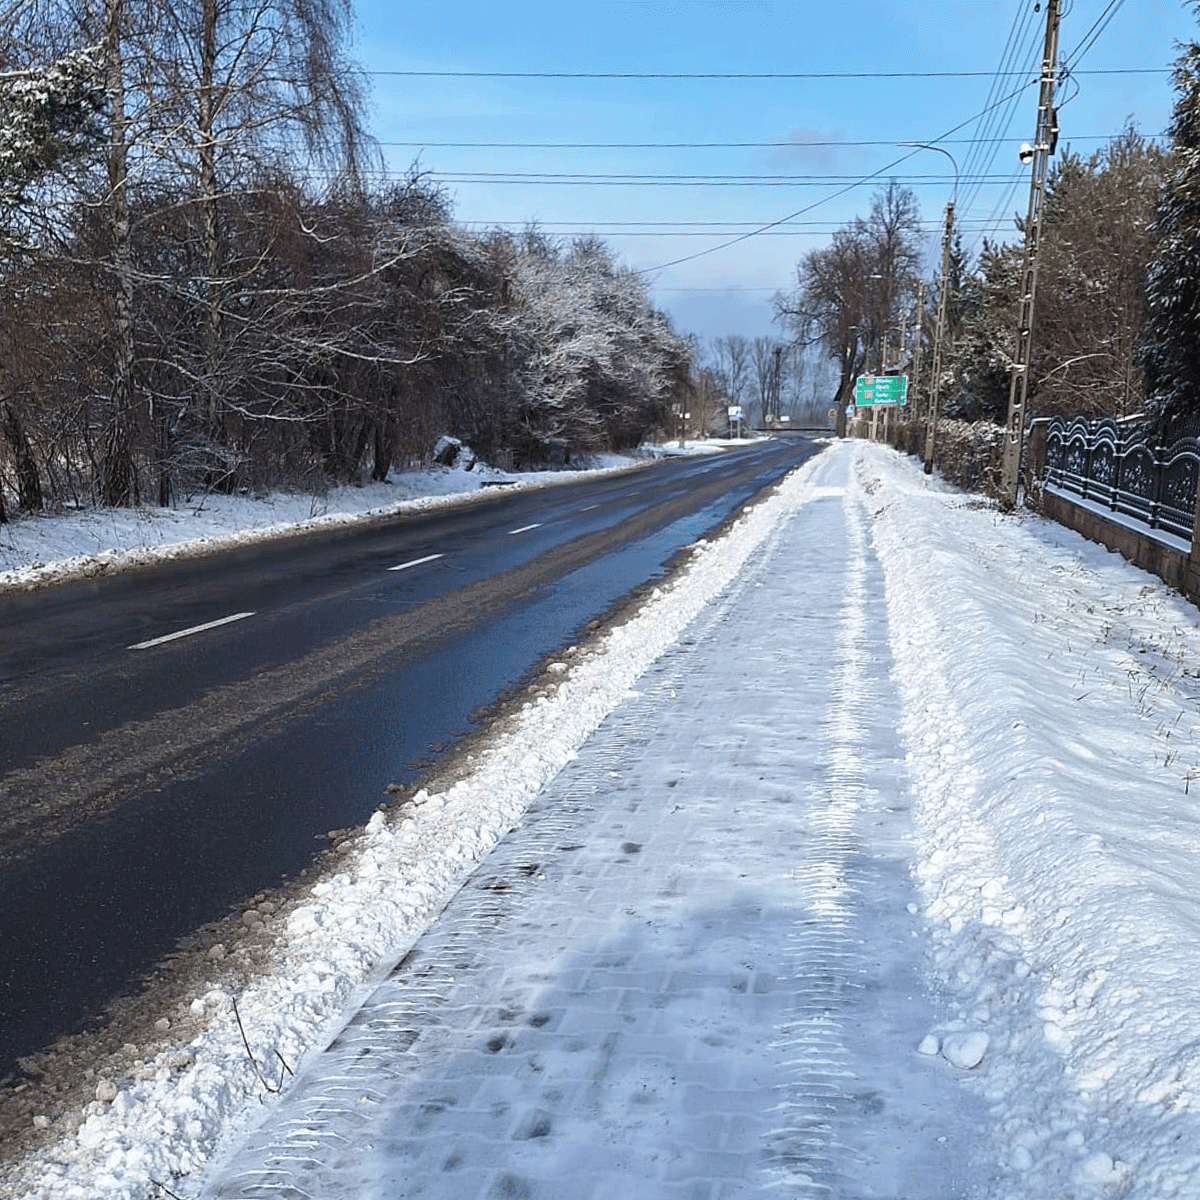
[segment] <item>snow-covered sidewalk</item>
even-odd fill
[[[446,909],[437,925],[372,996],[251,1143],[220,1171],[205,1196],[436,1197],[752,1197],[781,1185],[792,1196],[877,1195],[933,1200],[962,1194],[979,1135],[951,1065],[917,1052],[936,1019],[920,983],[920,921],[907,867],[910,800],[895,730],[899,705],[890,677],[882,580],[845,454],[812,473],[802,499],[725,594],[663,656]]]
[[[944,489],[887,448],[843,442],[804,466],[601,643],[552,666],[539,694],[453,788],[374,819],[300,905],[247,922],[276,939],[275,972],[247,986],[219,973],[238,948],[222,947],[209,990],[163,1020],[176,1044],[141,1046],[128,1076],[103,1077],[81,1127],[66,1114],[42,1117],[55,1140],[0,1181],[6,1197],[104,1197],[201,1196],[748,1196],[762,1194],[1016,1200],[1200,1196],[1200,829],[1190,788],[1200,785],[1200,627],[1194,607],[1117,557],[1033,516],[1001,517],[985,502]],[[280,1078],[279,1055],[298,1069],[282,1096],[268,1095],[241,1042],[242,1030],[268,1085]]]

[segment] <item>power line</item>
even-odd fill
[[[366,74],[401,78],[595,80],[896,80],[992,78],[987,102],[980,112],[931,141],[948,145],[968,145],[967,168],[960,176],[974,202],[983,186],[1002,186],[1006,191],[986,221],[963,223],[960,228],[995,230],[998,214],[1007,206],[1023,175],[989,173],[1001,145],[1005,143],[1019,97],[1037,78],[1026,44],[1030,26],[1029,5],[1019,6],[998,68],[994,71],[881,72],[634,72],[378,70]],[[746,230],[717,245],[637,273],[647,274],[697,259],[757,236],[817,236],[828,223],[795,223],[795,218],[887,174],[920,151],[915,149],[875,171],[860,176],[624,174],[613,173],[431,172],[430,177],[441,183],[550,186],[759,187],[836,187],[835,192],[778,220],[759,225],[751,222],[601,223],[599,229],[620,229],[620,236],[707,237],[724,228]],[[541,143],[497,142],[389,142],[382,145],[413,148],[554,150],[785,149],[886,146],[898,143],[878,140],[844,141],[832,139],[814,141]],[[1124,0],[1111,0],[1071,59],[1078,62],[1101,35]],[[1168,65],[1154,68],[1118,68],[1072,71],[1073,75],[1161,75],[1173,69]],[[945,186],[947,176],[911,176],[900,182]],[[951,139],[950,135],[974,122],[978,125],[975,137]],[[548,223],[568,230],[561,236],[571,236],[584,221]],[[1006,81],[1023,80],[1020,85],[998,96]],[[1079,135],[1074,141],[1105,140],[1103,135]]]
[[[1037,59],[1037,32],[1034,23],[1034,10],[1023,0],[1017,7],[1005,46],[975,132],[974,143],[963,165],[964,172],[969,174],[980,169],[990,169],[999,148],[999,140],[1008,134],[1021,93],[1010,91],[1007,100],[992,104],[1001,92],[1007,73],[1016,69],[1019,62],[1021,73],[1033,74]],[[960,198],[962,209],[967,210],[977,198],[977,190],[969,186]],[[986,150],[990,144],[991,154]]]
[[[761,223],[752,221],[723,221],[717,220],[695,221],[658,221],[650,220],[618,221],[608,220],[590,221],[577,219],[568,221],[535,221],[536,228],[584,228],[591,231],[602,228],[620,231],[630,228],[639,228],[651,226],[671,229],[695,227],[705,229],[758,228]],[[463,223],[474,228],[494,228],[507,225],[522,229],[529,227],[530,222],[505,220],[493,221],[474,219]],[[819,231],[831,228],[828,221],[786,221],[778,223],[779,227]],[[922,220],[918,223],[924,228],[936,231],[942,229],[942,221]],[[967,221],[962,224],[985,223],[976,219]]]
[[[915,147],[903,155],[875,171],[865,174],[853,183],[840,188],[816,201],[772,222],[766,223],[756,230],[750,231],[694,254],[684,256],[656,266],[639,270],[636,274],[649,274],[701,258],[728,248],[794,219],[884,175],[897,166],[921,152],[922,147]],[[978,118],[980,114],[975,114],[945,131],[937,138],[930,139],[931,145],[956,133]],[[1028,81],[1014,90],[1019,93],[1029,86]],[[1005,96],[995,103],[1002,103],[1010,97]]]
[[[387,147],[437,149],[576,149],[587,150],[610,149],[777,149],[893,147],[898,143],[894,140],[831,140],[802,141],[686,142],[480,142],[380,141],[379,145]],[[981,141],[1003,143],[1011,139],[1003,137],[985,139],[944,139],[941,145],[974,145]],[[1098,135],[1077,135],[1073,141],[1110,141],[1116,134]]]
[[[718,285],[709,287],[656,287],[657,291],[668,293],[689,293],[698,292],[702,293],[717,292],[769,292],[773,293],[784,290],[785,285],[778,287],[755,286],[745,285]]]
[[[645,230],[607,230],[602,227],[588,226],[581,223],[579,227],[558,230],[556,236],[567,238],[577,238],[596,237],[629,239],[640,238],[710,238],[721,235],[720,230],[700,230],[696,231],[674,230],[649,231]],[[764,238],[821,238],[831,236],[838,230],[828,226],[820,229],[804,230],[771,230],[757,235]],[[509,232],[520,231],[521,225],[513,223],[506,227],[503,223],[490,225],[472,222],[471,227],[474,231],[481,232],[502,228]],[[923,225],[920,232],[931,233],[938,232],[933,226]]]
[[[889,72],[774,72],[753,73],[705,72],[530,72],[440,70],[370,70],[363,73],[370,76],[410,78],[552,79],[649,80],[789,80],[938,79],[988,78],[996,74],[992,71]],[[1080,72],[1091,75],[1128,75],[1169,73],[1173,68],[1168,66],[1153,68],[1109,68]],[[1010,71],[1007,75],[1018,78],[1024,72]]]
[[[427,176],[434,181],[457,182],[578,184],[687,185],[694,184],[720,186],[759,185],[804,186],[833,185],[858,180],[858,175],[801,174],[714,174],[590,172],[581,173],[553,172],[431,171]],[[954,182],[954,176],[943,173],[897,176],[900,182],[918,184],[941,185]],[[1007,182],[1009,175],[960,176],[968,182]]]
[[[1088,51],[1103,32],[1124,3],[1124,0],[1109,0],[1109,2],[1085,35],[1079,46],[1067,57],[1066,68],[1073,74],[1092,74],[1096,72],[1073,72],[1073,64],[1081,59]]]
[[[1124,3],[1124,0],[1110,0],[1082,38],[1077,46],[1063,61],[1063,75],[1076,76],[1101,73],[1098,71],[1076,71],[1073,66],[1082,59],[1104,32]],[[972,247],[990,233],[994,233],[1009,217],[1009,210],[1017,190],[1026,177],[1024,172],[1016,172],[1013,177],[1012,185],[998,201],[987,220],[985,231],[973,239]],[[1078,135],[1069,139],[1073,142],[1091,140]]]
[[[810,189],[839,185],[838,179],[821,178],[805,181],[734,181],[667,179],[638,181],[615,179],[591,179],[583,180],[555,179],[531,180],[439,176],[437,181],[449,185],[465,185],[481,183],[498,186],[529,186],[534,183],[539,187],[651,188],[784,189]],[[907,185],[913,183],[943,186],[952,186],[954,177],[906,177],[890,175],[896,182]],[[845,179],[845,188],[850,189],[885,174],[890,169],[886,167],[871,175]],[[1008,186],[1011,176],[989,176],[986,182],[990,186]]]

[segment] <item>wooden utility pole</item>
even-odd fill
[[[1047,170],[1057,142],[1057,118],[1054,106],[1054,96],[1061,0],[1047,0],[1047,19],[1036,131],[1033,146],[1022,151],[1022,159],[1031,163],[1031,182],[1028,214],[1025,229],[1025,246],[1019,305],[1016,354],[1011,369],[1010,394],[1001,468],[999,505],[1008,512],[1016,507],[1024,431],[1032,338],[1041,222]]]
[[[923,336],[924,298],[924,280],[918,281],[916,302],[914,316],[913,347],[912,390],[913,394],[910,409],[910,416],[916,416],[915,411],[919,402],[920,388],[920,378]]]

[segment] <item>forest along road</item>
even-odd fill
[[[304,867],[325,844],[324,832],[366,821],[389,784],[411,782],[424,762],[470,730],[472,716],[635,587],[660,575],[671,556],[725,520],[737,507],[817,451],[815,442],[794,436],[704,458],[671,459],[638,471],[529,492],[496,492],[474,503],[328,534],[308,535],[40,592],[0,595],[0,956],[0,1081],[11,1073],[17,1058],[87,1024],[110,998],[129,991],[187,933]]]

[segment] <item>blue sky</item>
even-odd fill
[[[539,224],[548,234],[598,233],[633,267],[648,270],[656,298],[682,332],[771,334],[771,295],[793,281],[796,261],[847,220],[868,211],[872,192],[891,176],[914,189],[920,201],[932,258],[955,177],[950,158],[897,143],[940,141],[960,170],[959,207],[968,246],[986,234],[1011,238],[1013,213],[1026,211],[1029,182],[1016,157],[1020,143],[1032,139],[1045,17],[1032,0],[791,0],[618,0],[575,7],[528,0],[402,6],[383,0],[356,0],[357,58],[372,75],[373,125],[391,168],[402,173],[415,161],[446,187],[459,222],[472,226]],[[1200,37],[1192,5],[1178,0],[1064,0],[1059,57],[1076,70],[1059,94],[1062,143],[1090,153],[1131,120],[1149,137],[1162,133],[1172,110],[1170,71],[1177,41]],[[563,78],[585,74],[773,75],[777,78]],[[720,243],[804,209],[791,222],[723,249]],[[559,74],[558,78],[510,77],[522,73]],[[663,265],[711,249],[686,263]]]

